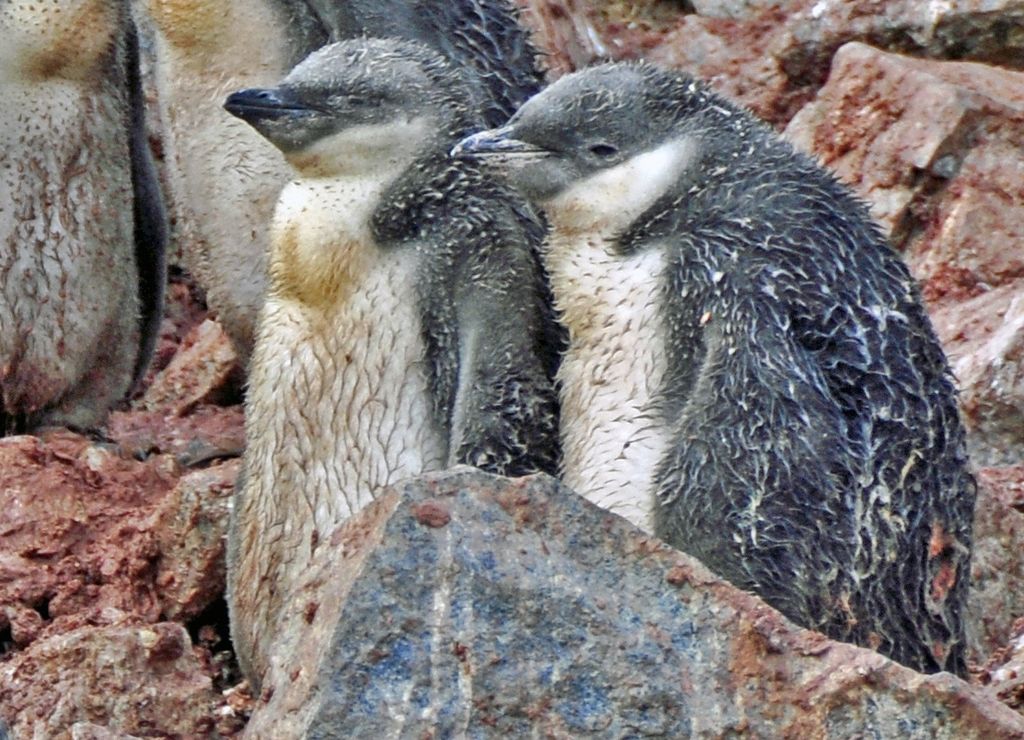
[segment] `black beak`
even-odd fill
[[[263,120],[292,117],[313,112],[315,109],[303,103],[290,91],[277,88],[266,89],[254,88],[239,91],[229,95],[224,104],[224,108],[233,115],[247,122],[252,123]]]
[[[542,155],[548,152],[525,142],[511,137],[512,127],[506,126],[501,128],[483,131],[472,135],[464,139],[452,149],[450,155],[455,158],[483,158],[491,156],[502,157],[521,155]]]

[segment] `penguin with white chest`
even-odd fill
[[[66,425],[87,429],[97,426],[145,369],[158,332],[163,307],[165,230],[162,203],[146,140],[138,66],[138,46],[127,0],[68,0],[58,3],[6,0],[0,3],[0,230],[0,434],[29,432],[41,426]]]
[[[245,90],[231,95],[224,106],[279,147],[297,175],[282,191],[271,228],[270,287],[258,328],[246,406],[247,450],[229,533],[229,602],[236,648],[251,679],[258,681],[266,668],[267,645],[292,584],[306,570],[312,556],[340,523],[367,504],[382,487],[420,473],[464,462],[507,476],[557,468],[556,394],[547,369],[553,364],[536,251],[543,233],[518,197],[484,177],[475,165],[450,161],[447,151],[480,123],[458,71],[433,51],[411,41],[360,39],[327,46],[300,63],[277,88]]]
[[[686,76],[643,64],[612,64],[568,75],[526,103],[504,127],[466,138],[453,153],[486,164],[543,209],[552,227],[543,251],[559,314],[570,333],[570,347],[559,372],[565,482],[584,495],[689,552],[737,585],[754,591],[795,621],[839,639],[866,645],[918,670],[965,672],[962,614],[967,593],[975,485],[968,468],[952,376],[908,270],[867,217],[866,209],[828,174],[748,114]]]
[[[525,28],[519,24],[512,0],[182,0],[144,0],[143,5],[156,32],[156,77],[177,235],[184,249],[186,265],[205,290],[208,304],[228,333],[244,366],[252,350],[257,315],[264,298],[269,249],[267,227],[290,168],[276,149],[221,108],[226,94],[239,88],[272,86],[304,57],[327,42],[366,36],[402,38],[419,41],[440,52],[467,73],[467,103],[481,108],[488,126],[504,120],[539,87],[541,78]]]

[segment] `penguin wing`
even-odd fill
[[[559,456],[557,428],[557,396],[551,376],[550,339],[557,335],[552,314],[544,302],[543,283],[528,234],[522,230],[522,224],[510,216],[504,223],[493,223],[473,229],[460,240],[454,285],[454,310],[458,332],[458,363],[450,414],[451,436],[449,464],[470,464],[495,473],[512,476],[541,471],[556,474]]]
[[[670,447],[656,475],[657,531],[671,542],[686,543],[686,549],[739,585],[801,582],[798,588],[785,589],[784,598],[794,600],[780,608],[793,618],[828,615],[830,594],[837,588],[835,570],[814,567],[820,543],[828,542],[830,551],[853,546],[846,495],[854,483],[858,453],[848,445],[845,420],[814,357],[794,338],[788,318],[774,302],[731,288],[728,275],[718,286],[724,296],[716,306],[705,313],[699,348],[692,354],[693,374],[672,426]],[[720,535],[722,525],[730,529],[728,536]]]
[[[133,376],[133,388],[140,382],[145,373],[158,338],[163,315],[167,272],[166,253],[168,237],[167,219],[155,164],[148,142],[145,119],[145,99],[141,79],[138,31],[132,21],[126,30],[127,72],[130,105],[129,138],[132,183],[134,192],[133,205],[135,256],[139,282],[140,329],[140,345]]]

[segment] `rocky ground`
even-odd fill
[[[947,3],[732,0],[725,2],[519,0],[553,76],[600,58],[645,58],[692,72],[770,121],[797,146],[814,154],[866,199],[920,280],[934,320],[960,381],[962,406],[980,483],[971,600],[972,683],[1010,707],[1024,713],[1024,220],[1024,2],[1008,0]],[[239,371],[228,342],[186,275],[173,271],[168,310],[153,369],[135,400],[111,415],[103,432],[90,438],[65,430],[0,440],[0,709],[16,736],[66,738],[231,736],[241,731],[255,700],[239,681],[230,651],[223,602],[223,532],[243,438]]]

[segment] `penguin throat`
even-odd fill
[[[372,262],[378,250],[369,222],[389,179],[377,174],[359,177],[313,178],[294,181],[285,186],[279,199],[272,226],[270,272],[272,293],[295,300],[308,306],[326,308],[342,302]]]
[[[415,159],[430,138],[434,126],[431,118],[422,116],[408,119],[393,120],[386,123],[354,125],[322,138],[298,151],[286,153],[287,161],[305,178],[333,178],[342,177],[375,178],[387,185],[401,174]]]
[[[619,236],[660,199],[697,160],[699,152],[698,142],[693,137],[680,137],[635,156],[615,166],[602,170],[575,183],[541,205],[548,216],[554,231],[566,234],[588,234],[599,239],[611,240]]]

